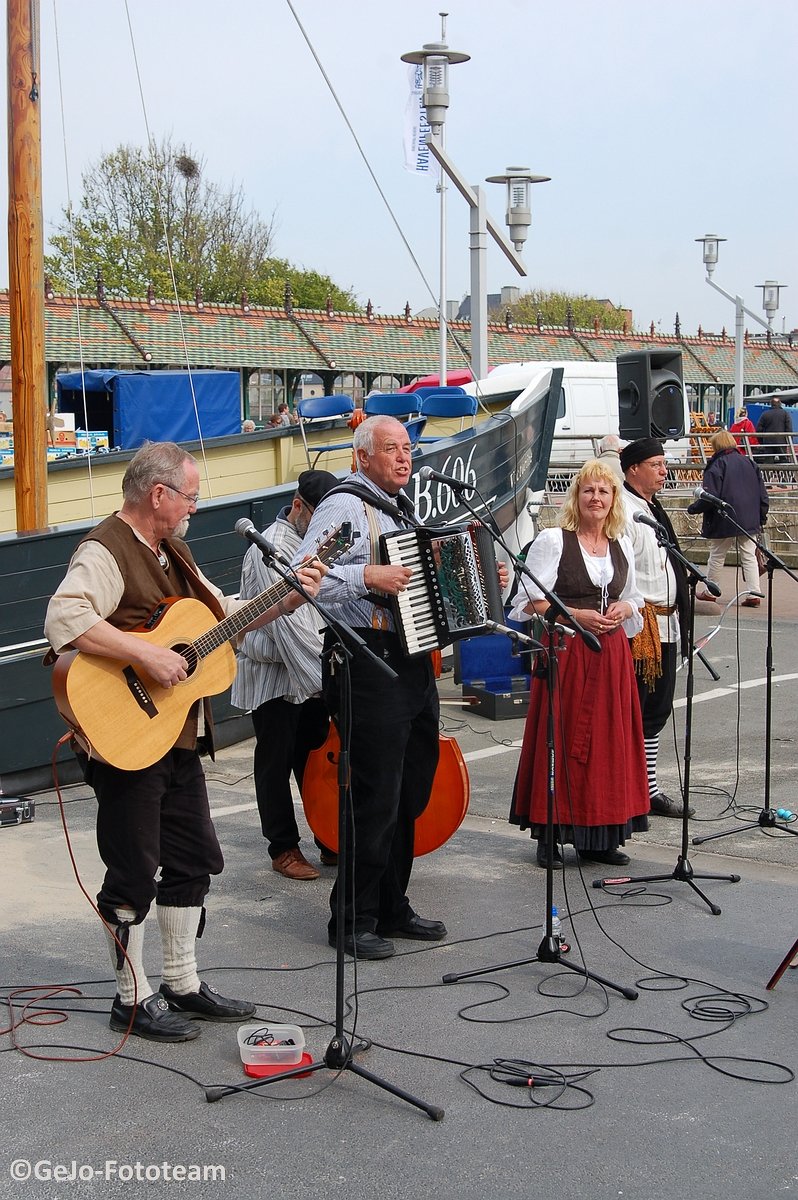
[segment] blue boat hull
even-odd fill
[[[75,760],[66,745],[55,748],[66,730],[52,700],[50,671],[40,663],[45,649],[41,644],[44,617],[49,598],[63,576],[72,551],[93,523],[85,522],[53,527],[44,534],[0,534],[0,572],[4,581],[0,609],[0,710],[3,734],[0,744],[0,790],[7,794],[44,789],[52,784],[51,760],[55,752],[60,780],[67,782],[77,779]],[[524,507],[528,490],[540,490],[544,486],[553,433],[557,388],[553,386],[554,402],[546,394],[519,417],[505,410],[481,421],[474,428],[423,447],[417,455],[409,490],[423,522],[437,525],[470,520],[468,509],[449,487],[417,477],[422,464],[476,486],[477,491],[468,500],[478,510],[484,502],[504,530],[510,528]],[[262,529],[293,496],[293,484],[256,493],[206,502],[192,518],[189,541],[202,570],[225,592],[237,590],[244,544],[234,531],[236,521],[245,516]],[[226,695],[213,701],[219,745],[228,744],[251,734],[249,718],[230,707]]]

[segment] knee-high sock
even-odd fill
[[[657,782],[657,762],[659,743],[659,736],[658,734],[653,737],[644,739],[649,795],[651,799],[660,792]]]
[[[118,965],[121,954],[114,938],[107,928],[105,930],[116,980],[117,991],[121,1002],[126,1005],[131,1005],[136,1001],[140,1002],[154,993],[144,969],[143,962],[144,921],[137,924],[126,924],[135,920],[136,913],[133,909],[117,908],[115,912],[119,922],[118,926],[112,927],[113,931],[125,947],[127,957],[122,959],[121,966]]]
[[[196,967],[195,942],[202,914],[202,907],[182,907],[155,905],[162,940],[163,966],[162,980],[179,995],[198,991],[200,983]]]

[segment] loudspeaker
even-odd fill
[[[678,439],[685,435],[684,399],[681,351],[647,350],[619,355],[616,360],[619,403],[619,436],[628,441],[646,437],[655,437],[661,440]]]

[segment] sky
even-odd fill
[[[492,243],[488,252],[490,292],[506,286],[537,287],[602,297],[633,310],[636,329],[671,332],[678,311],[683,332],[734,330],[734,303],[707,287],[697,238],[710,231],[724,237],[714,281],[763,318],[759,285],[767,279],[786,284],[774,330],[798,327],[797,155],[794,68],[798,39],[798,6],[791,0],[489,0],[399,0],[127,0],[47,0],[41,0],[41,74],[45,240],[57,224],[69,196],[78,205],[82,170],[122,143],[144,146],[149,134],[186,145],[205,162],[205,175],[224,188],[241,185],[250,205],[275,226],[274,254],[328,275],[382,315],[428,307],[439,288],[439,203],[434,181],[405,171],[402,142],[409,83],[400,55],[441,39],[441,10],[447,10],[446,42],[471,60],[451,68],[445,149],[473,186],[517,163],[552,179],[532,188],[532,226],[523,254],[528,276],[521,278]],[[447,298],[458,301],[469,291],[468,207],[452,188],[447,197]],[[297,16],[332,84],[422,272],[407,251],[300,29]],[[484,183],[489,211],[504,228],[504,189]],[[0,285],[7,286],[6,245],[0,255]]]

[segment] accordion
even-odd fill
[[[380,556],[383,563],[408,567],[414,572],[406,590],[389,601],[404,652],[411,657],[424,654],[447,645],[456,640],[482,633],[488,621],[502,622],[504,614],[492,536],[481,524],[475,522],[468,525],[434,529],[422,527],[386,533],[380,536]]]

